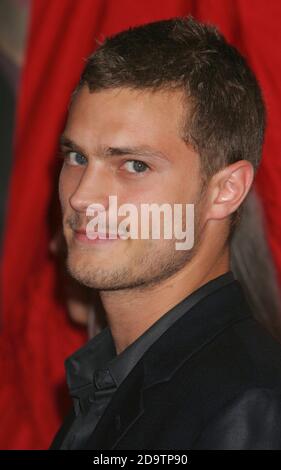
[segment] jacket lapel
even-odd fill
[[[145,404],[144,396],[147,390],[157,384],[170,381],[177,370],[196,353],[227,327],[250,316],[251,312],[246,302],[241,288],[238,282],[234,282],[211,294],[202,300],[172,325],[147,351],[118,389],[106,409],[95,430],[88,440],[86,449],[114,449],[125,434],[129,432],[132,425],[141,417],[145,410]]]

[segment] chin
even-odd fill
[[[88,287],[99,290],[113,290],[121,288],[122,280],[124,274],[126,270],[123,270],[123,275],[120,271],[120,268],[115,270],[111,259],[110,266],[106,267],[104,263],[98,263],[94,261],[89,262],[89,258],[85,259],[81,259],[81,255],[77,260],[78,257],[70,255],[67,260],[67,269],[70,275],[75,279],[81,284]]]

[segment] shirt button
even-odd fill
[[[114,381],[110,373],[109,369],[100,369],[96,371],[94,375],[94,381],[97,388],[98,389],[102,389],[114,387],[115,385]]]

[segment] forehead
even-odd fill
[[[85,144],[93,142],[97,145],[106,145],[143,144],[147,143],[157,145],[171,142],[180,144],[184,144],[180,135],[180,131],[184,116],[183,93],[179,91],[166,91],[134,90],[126,88],[120,88],[91,92],[84,86],[75,96],[70,108],[66,125],[65,133],[75,141],[81,141]]]

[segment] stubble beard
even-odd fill
[[[102,291],[115,291],[129,289],[146,290],[158,284],[172,276],[184,268],[193,259],[197,252],[200,245],[201,233],[199,218],[195,210],[195,238],[193,247],[188,250],[175,250],[175,244],[176,240],[147,240],[144,246],[142,253],[134,254],[130,257],[125,254],[119,265],[114,265],[114,255],[108,255],[112,257],[112,265],[104,267],[95,265],[95,256],[88,256],[86,261],[77,262],[77,254],[73,260],[70,246],[68,248],[67,265],[67,269],[71,276],[75,278],[81,284],[94,289]],[[135,240],[131,240],[132,245]]]

